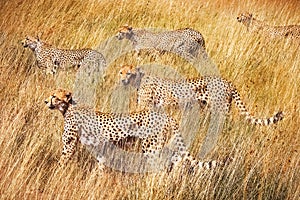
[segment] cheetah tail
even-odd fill
[[[188,173],[192,174],[196,174],[201,173],[205,171],[208,171],[216,169],[221,169],[225,167],[228,163],[232,162],[233,159],[228,157],[226,157],[226,158],[222,160],[218,160],[202,161],[195,160],[195,159],[190,162],[190,166],[188,169]]]
[[[233,86],[232,92],[232,96],[235,102],[235,104],[239,110],[239,111],[241,114],[246,116],[246,120],[250,122],[251,124],[267,126],[268,125],[275,124],[282,120],[284,117],[284,113],[281,111],[277,112],[274,116],[267,118],[257,118],[249,113],[246,108],[240,97],[240,96],[236,88]]]

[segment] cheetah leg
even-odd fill
[[[149,50],[149,54],[153,60],[154,61],[159,61],[160,60],[160,56],[165,52],[163,52],[155,48]]]
[[[179,128],[177,123],[172,119],[170,119],[170,123],[172,128],[172,136],[170,140],[171,148],[174,153],[171,158],[171,160],[172,164],[176,167],[183,161],[190,160],[188,161],[193,162],[194,159],[190,156],[189,152],[188,152],[183,139],[180,133],[179,132]]]
[[[66,164],[70,159],[75,152],[76,151],[76,147],[78,142],[77,134],[75,131],[71,131],[65,130],[63,136],[63,142],[64,146],[63,147],[62,154],[59,161],[59,165],[62,166],[66,165]]]
[[[179,167],[183,162],[187,162],[192,163],[194,160],[190,155],[186,148],[182,138],[181,135],[175,133],[171,139],[171,147],[173,152],[174,152],[171,158],[171,162],[175,168]]]
[[[97,170],[101,172],[103,172],[105,168],[105,164],[106,160],[104,156],[99,156],[97,157],[98,165]]]
[[[57,72],[57,68],[58,68],[57,62],[51,60],[53,59],[50,58],[46,58],[46,60],[44,64],[44,67],[47,67],[45,68],[45,72],[48,76],[48,74],[53,75]]]
[[[56,65],[47,65],[46,70],[45,68],[45,72],[48,76],[48,74],[53,75],[57,73],[57,70],[58,66]]]
[[[165,162],[164,161],[161,156],[162,151],[165,141],[163,134],[159,134],[161,135],[153,135],[148,137],[143,140],[142,145],[142,149],[143,153],[145,156],[146,160],[145,164],[145,169],[148,171],[159,171],[163,169],[165,165],[163,162]]]
[[[173,164],[176,168],[182,164],[187,167],[189,171],[193,171],[193,173],[198,173],[202,171],[203,170],[208,170],[212,169],[221,164],[222,164],[222,162],[218,162],[215,160],[202,162],[197,160],[191,156],[184,143],[183,139],[178,130],[178,126],[176,122],[173,120],[171,120],[172,127],[173,131],[173,138],[172,136],[171,141],[173,144],[173,149],[171,149],[175,151],[175,154],[173,155],[171,160]]]
[[[142,59],[141,58],[141,51],[137,49],[135,49],[134,57],[136,57],[138,64],[140,63]]]
[[[50,71],[50,75],[51,74],[53,75],[57,73],[57,70],[58,66],[56,65],[54,65]]]

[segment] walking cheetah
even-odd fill
[[[42,41],[38,38],[34,38],[29,36],[22,41],[23,48],[30,48],[34,52],[37,62],[38,67],[45,70],[47,74],[55,74],[59,68],[64,70],[68,68],[73,67],[77,69],[82,65],[85,60],[94,61],[99,65],[104,66],[107,64],[102,54],[94,50],[90,49],[75,49],[77,50],[61,49],[57,48]]]
[[[119,40],[126,39],[131,41],[135,50],[139,53],[140,50],[145,49],[153,49],[158,51],[162,53],[167,51],[168,52],[172,52],[179,55],[185,58],[190,59],[197,58],[200,54],[204,58],[208,57],[206,52],[205,43],[204,39],[201,33],[197,31],[190,28],[179,29],[174,31],[154,32],[149,31],[144,29],[134,29],[130,26],[127,25],[120,27],[116,36]]]
[[[300,25],[296,25],[278,26],[271,26],[267,24],[262,21],[255,19],[252,14],[251,14],[247,12],[240,14],[237,18],[238,22],[239,22],[246,26],[248,31],[253,32],[261,32],[267,34],[270,38],[279,37],[298,39],[300,38]]]
[[[174,143],[174,152],[172,156],[171,162],[173,162],[173,166],[177,166],[181,161],[188,164],[193,170],[210,169],[220,165],[224,162],[213,161],[205,162],[196,161],[189,153],[178,130],[178,125],[175,120],[168,116],[164,113],[145,110],[128,114],[123,114],[105,113],[93,110],[84,106],[76,105],[72,98],[72,93],[66,90],[58,89],[51,92],[50,96],[45,101],[46,105],[51,109],[56,109],[60,111],[64,118],[64,131],[62,137],[63,144],[64,144],[61,157],[59,162],[61,166],[65,165],[75,152],[77,144],[79,141],[86,146],[96,146],[105,141],[114,142],[118,142],[123,139],[131,137],[139,138],[142,142],[142,153],[151,160],[169,143]],[[104,164],[106,159],[100,155],[97,159],[100,166]]]
[[[228,81],[219,77],[213,76],[205,76],[197,78],[180,80],[176,81],[167,79],[163,79],[158,77],[146,76],[144,74],[139,68],[135,68],[131,65],[126,65],[121,67],[119,74],[121,83],[124,85],[131,85],[138,89],[138,97],[137,101],[140,108],[150,107],[153,106],[157,107],[169,105],[178,105],[189,102],[198,102],[201,106],[208,105],[211,110],[220,111],[228,114],[233,99],[242,116],[243,114],[252,124],[259,125],[267,125],[274,124],[283,119],[283,112],[279,112],[272,117],[264,119],[257,118],[251,115],[247,110],[244,104],[241,100],[238,92],[234,85]]]

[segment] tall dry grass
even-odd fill
[[[0,108],[1,112],[0,127],[0,199],[7,199],[295,199],[299,199],[300,193],[300,141],[299,126],[300,74],[299,65],[300,61],[299,44],[283,40],[266,40],[263,35],[249,34],[244,27],[236,21],[237,14],[243,11],[249,11],[271,24],[300,24],[300,1],[229,1],[225,0],[207,1],[194,0],[185,2],[181,1],[152,0],[112,1],[107,0],[99,1],[51,1],[47,0],[41,1],[30,0],[20,1],[0,1],[0,51],[1,55],[0,59]],[[234,82],[251,111],[261,117],[270,115],[279,110],[286,111],[286,119],[273,127],[252,127],[241,119],[234,107],[219,138],[217,146],[209,158],[217,158],[230,154],[234,159],[227,167],[199,177],[188,175],[181,177],[175,173],[167,174],[162,172],[155,174],[126,174],[109,170],[100,177],[94,170],[95,160],[81,147],[65,169],[58,169],[57,162],[62,147],[61,138],[63,127],[63,120],[59,113],[48,111],[43,102],[48,91],[57,87],[71,88],[74,80],[73,72],[63,72],[53,77],[44,75],[36,66],[32,52],[23,49],[20,42],[26,35],[38,35],[43,39],[57,46],[67,48],[97,47],[101,42],[115,34],[117,28],[126,23],[136,27],[153,27],[169,29],[192,27],[204,34],[210,57],[218,67],[222,76]],[[109,99],[105,96],[116,85],[115,74],[118,70],[118,61],[109,67],[107,76],[99,92],[99,109],[105,110]],[[188,76],[196,75],[191,67],[182,67],[165,55],[160,61],[165,64],[172,64],[182,74]],[[199,137],[193,144],[192,153],[196,156],[206,132],[200,128]]]

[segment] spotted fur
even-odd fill
[[[253,32],[260,32],[266,35],[271,38],[280,37],[291,38],[296,39],[300,39],[300,25],[296,25],[276,26],[271,26],[253,17],[253,15],[247,12],[243,13],[241,13],[237,18],[238,22],[239,22],[246,26],[248,31]]]
[[[121,27],[120,27],[116,36],[119,40],[126,39],[131,41],[135,50],[139,52],[140,50],[145,49],[154,49],[160,52],[172,52],[181,56],[191,59],[196,58],[200,55],[204,58],[208,58],[206,51],[205,45],[205,41],[201,33],[193,29],[189,28],[180,29],[171,31],[157,32],[152,32],[148,30],[142,29],[134,29],[130,26],[126,25]]]
[[[102,54],[94,50],[90,49],[75,49],[77,50],[61,49],[57,48],[42,41],[38,38],[34,38],[29,36],[22,41],[22,44],[26,49],[27,47],[33,51],[35,55],[38,67],[43,69],[49,74],[55,74],[58,68],[64,70],[68,68],[73,68],[78,69],[82,65],[85,60],[98,62],[96,64],[106,65],[106,62]]]
[[[104,141],[115,142],[131,137],[136,137],[142,141],[142,152],[151,159],[165,146],[169,143],[174,143],[174,150],[175,152],[171,160],[176,167],[180,161],[188,162],[194,168],[207,169],[215,167],[224,162],[211,161],[207,162],[201,162],[197,161],[190,155],[178,130],[178,125],[175,120],[168,116],[164,113],[147,110],[125,114],[104,113],[82,106],[77,105],[72,99],[72,94],[68,90],[58,89],[51,92],[50,96],[45,101],[46,105],[51,109],[56,109],[60,111],[64,118],[64,131],[62,137],[63,145],[62,155],[59,162],[62,166],[65,165],[75,152],[78,141],[87,146],[96,146]],[[101,157],[97,157],[98,161],[101,166],[105,163],[105,158]]]
[[[283,119],[283,112],[279,112],[272,117],[264,119],[257,118],[248,112],[243,102],[241,101],[239,93],[232,83],[222,78],[214,76],[205,76],[197,78],[178,80],[173,80],[150,76],[146,76],[139,68],[136,68],[131,65],[126,65],[121,67],[121,69],[119,73],[120,79],[123,85],[131,85],[138,89],[138,97],[137,101],[140,108],[159,107],[169,105],[178,105],[189,102],[196,102],[203,106],[208,105],[211,110],[218,111],[225,113],[229,112],[232,101],[233,99],[242,116],[243,114],[252,124],[261,125],[267,125],[274,124]]]

